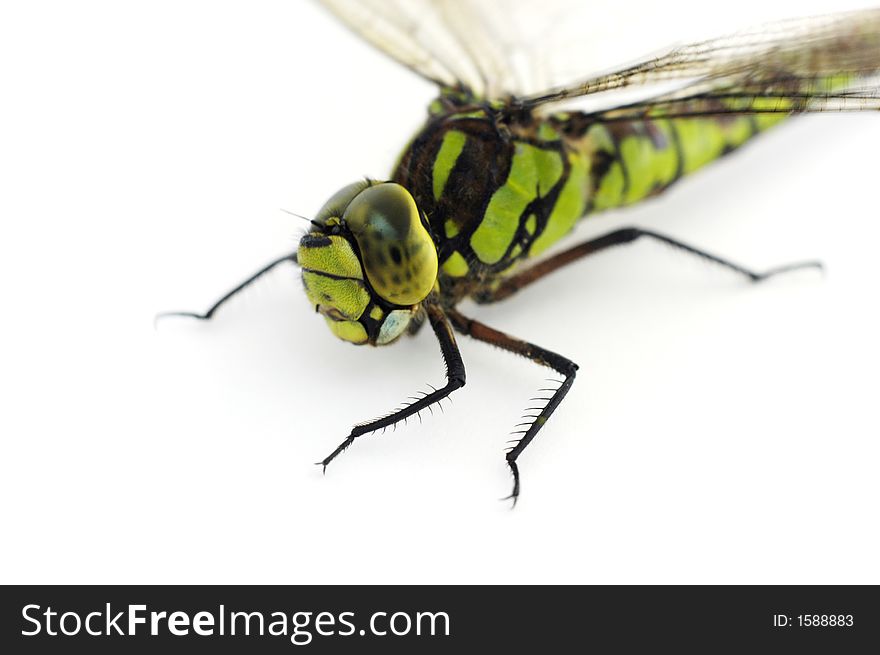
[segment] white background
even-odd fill
[[[582,223],[569,243],[628,224],[652,227],[757,268],[813,257],[824,259],[829,273],[792,275],[758,286],[661,246],[643,242],[583,261],[499,306],[462,308],[495,326],[572,357],[582,368],[568,399],[522,458],[523,494],[516,510],[498,501],[511,487],[502,452],[507,433],[548,374],[525,361],[462,339],[469,382],[443,414],[381,437],[365,437],[322,475],[315,463],[342,441],[352,423],[384,413],[427,382],[442,383],[442,364],[430,331],[381,350],[338,343],[309,308],[295,270],[280,269],[230,304],[211,325],[169,320],[153,330],[154,313],[176,309],[202,310],[246,275],[294,247],[304,224],[279,208],[309,215],[337,188],[363,175],[385,177],[398,151],[422,121],[432,88],[366,47],[312,4],[294,1],[5,2],[0,13],[0,210],[2,439],[0,580],[4,582],[229,583],[630,582],[879,583],[877,380],[880,350],[877,183],[880,119],[877,114],[810,116],[778,130],[650,204]],[[835,2],[642,3],[592,3],[583,38],[596,57],[583,70],[602,69],[682,37],[704,37],[772,17],[842,8]]]

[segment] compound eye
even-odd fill
[[[423,300],[433,288],[437,277],[438,263],[436,247],[421,222],[418,209],[414,200],[407,190],[395,183],[383,183],[364,189],[354,198],[344,212],[343,219],[355,238],[360,249],[363,266],[371,286],[383,299],[398,305],[412,305]]]
[[[314,219],[316,223],[325,224],[331,217],[341,217],[345,209],[356,196],[371,184],[368,180],[362,180],[343,187],[327,200],[318,212]]]

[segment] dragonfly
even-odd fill
[[[808,112],[880,111],[880,8],[776,22],[712,39],[680,45],[609,72],[529,91],[526,72],[497,33],[505,9],[518,3],[479,3],[474,0],[423,0],[398,4],[374,0],[322,0],[322,4],[355,34],[437,88],[437,97],[429,105],[425,122],[406,144],[388,177],[366,178],[341,187],[312,217],[295,251],[267,264],[214,303],[207,311],[164,313],[209,321],[224,304],[266,273],[286,263],[299,267],[309,305],[338,339],[353,345],[387,346],[430,325],[445,365],[445,383],[414,394],[390,413],[356,424],[334,450],[317,463],[324,469],[359,439],[428,412],[466,384],[466,370],[455,335],[481,341],[550,369],[557,377],[541,389],[516,428],[504,458],[512,476],[511,500],[514,507],[521,491],[520,458],[570,392],[579,369],[572,359],[462,313],[458,305],[467,298],[479,304],[496,303],[587,256],[642,239],[660,242],[757,282],[798,269],[822,267],[818,261],[804,261],[757,271],[652,230],[629,226],[546,255],[583,217],[644,202],[791,117]],[[602,97],[606,107],[579,108],[578,101]]]

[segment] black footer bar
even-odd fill
[[[172,652],[280,652],[340,653],[379,648],[384,653],[447,653],[458,647],[491,644],[493,652],[567,652],[590,648],[616,652],[672,647],[677,652],[716,652],[733,648],[746,652],[863,652],[880,644],[880,594],[875,586],[639,586],[560,587],[514,586],[27,586],[2,588],[2,653],[87,652],[91,653]]]

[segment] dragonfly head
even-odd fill
[[[300,240],[297,256],[308,300],[325,319],[332,332],[344,340],[358,344],[385,345],[400,336],[436,284],[438,268],[436,248],[413,198],[405,188],[395,183],[364,180],[344,187],[330,198],[313,221],[314,228]]]

